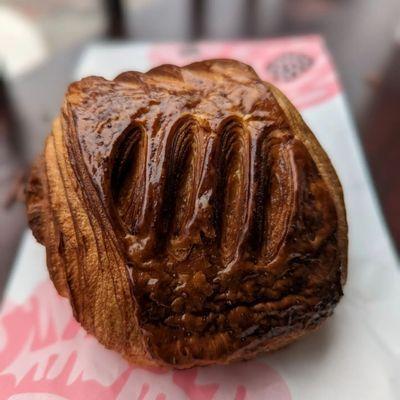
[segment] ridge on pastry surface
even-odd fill
[[[261,351],[274,350],[315,328],[330,314],[342,295],[346,269],[347,229],[340,184],[327,157],[294,109],[275,88],[260,80],[251,67],[232,60],[211,60],[182,67],[164,65],[145,73],[127,72],[110,81],[97,77],[89,77],[70,85],[62,110],[47,141],[44,154],[33,171],[28,189],[28,213],[34,234],[47,248],[49,272],[60,294],[69,297],[77,319],[106,346],[115,349],[134,362],[185,367],[248,358]]]

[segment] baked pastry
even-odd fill
[[[232,60],[210,60],[181,67],[163,65],[146,73],[126,72],[111,81],[92,76],[70,84],[61,110],[46,141],[44,152],[32,168],[26,192],[29,223],[35,236],[46,248],[49,274],[59,294],[69,299],[76,319],[105,346],[120,353],[132,363],[181,368],[247,359],[261,352],[276,350],[317,328],[332,313],[342,294],[347,265],[347,226],[341,186],[329,159],[294,107],[278,89],[260,79],[250,66]]]

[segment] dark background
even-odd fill
[[[21,234],[26,224],[23,204],[13,201],[24,172],[29,164],[42,147],[53,117],[57,114],[64,92],[83,48],[92,42],[105,39],[153,41],[178,40],[260,38],[312,33],[322,34],[326,40],[339,72],[359,133],[360,138],[385,217],[398,251],[400,247],[400,101],[400,0],[189,0],[152,0],[130,1],[92,0],[93,5],[102,17],[96,31],[67,40],[79,27],[85,33],[85,11],[88,22],[93,15],[92,11],[82,9],[65,24],[57,22],[64,14],[54,12],[47,23],[57,35],[50,34],[55,48],[45,62],[31,70],[12,79],[0,74],[0,296],[13,261]],[[54,2],[42,0],[29,3],[30,13],[40,12],[35,7],[54,6]]]

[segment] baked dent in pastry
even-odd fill
[[[347,225],[341,185],[327,156],[294,107],[278,89],[260,79],[250,66],[231,60],[209,60],[182,67],[164,65],[145,73],[125,72],[112,81],[97,77],[89,77],[70,85],[61,110],[46,141],[44,151],[32,168],[26,191],[29,223],[35,236],[46,248],[49,274],[59,294],[69,299],[76,319],[105,346],[120,353],[132,363],[180,368],[249,359],[259,353],[278,349],[317,328],[333,311],[341,296],[347,269]]]

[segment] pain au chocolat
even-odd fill
[[[126,72],[111,81],[98,77],[88,77],[70,85],[61,110],[46,141],[44,152],[32,168],[26,191],[29,222],[36,239],[46,247],[48,270],[58,292],[69,299],[76,319],[105,346],[120,353],[132,363],[182,368],[247,359],[259,353],[278,349],[315,329],[332,313],[342,294],[347,265],[347,226],[341,186],[329,159],[294,107],[278,89],[260,79],[250,66],[231,60],[210,60],[181,67],[163,65],[146,73]]]

